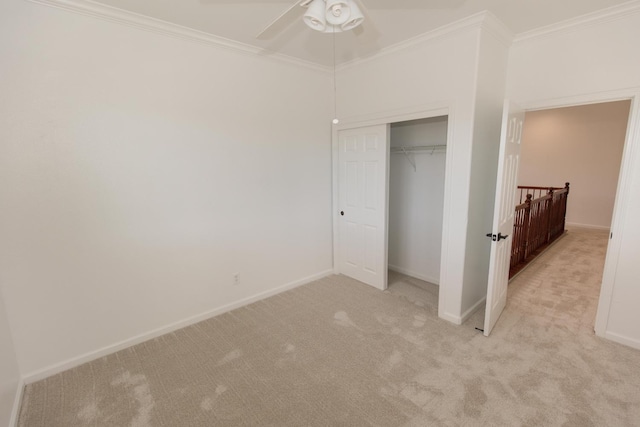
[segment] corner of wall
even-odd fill
[[[23,376],[19,380],[14,400],[13,406],[9,423],[9,427],[17,427],[18,425],[19,418],[22,400],[24,394],[25,382]]]
[[[486,296],[488,279],[490,247],[485,235],[492,226],[493,209],[495,194],[496,178],[502,116],[502,108],[505,92],[509,52],[512,36],[500,21],[488,13],[478,38],[474,95],[472,158],[471,162],[468,223],[466,245],[467,256],[465,260],[461,309],[463,319],[468,318],[479,306]],[[486,33],[490,37],[483,37]]]

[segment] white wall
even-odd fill
[[[640,348],[640,289],[637,285],[640,269],[638,258],[640,251],[640,200],[637,196],[637,190],[640,186],[640,115],[637,98],[640,94],[640,58],[637,54],[637,42],[640,38],[640,2],[633,2],[622,8],[620,13],[615,13],[599,21],[588,22],[583,26],[537,37],[526,38],[515,44],[512,51],[509,69],[508,89],[509,97],[526,105],[537,108],[612,98],[637,97],[632,105],[631,130],[625,150],[621,175],[626,177],[621,183],[614,212],[613,229],[613,238],[610,242],[596,326],[596,332],[600,335]],[[617,264],[610,262],[612,256],[618,255]]]
[[[2,63],[0,118],[0,265],[5,300],[20,369],[27,377],[51,372],[121,343],[260,294],[328,273],[331,268],[331,215],[330,74],[258,56],[165,36],[20,0],[6,0],[0,5],[0,56]],[[239,272],[240,284],[232,286],[232,274]]]
[[[14,409],[14,405],[20,383],[20,374],[17,362],[15,351],[7,318],[2,293],[0,291],[0,425],[9,427]]]
[[[491,174],[495,184],[495,169],[486,171],[487,161],[495,166],[497,160],[488,158],[498,152],[493,148],[484,154],[481,149],[473,153],[474,135],[482,140],[480,146],[491,145],[490,137],[499,132],[499,121],[490,120],[484,126],[475,120],[476,107],[484,108],[493,101],[494,94],[485,99],[483,94],[476,94],[483,89],[477,85],[477,71],[485,64],[479,64],[478,57],[481,48],[480,35],[484,26],[496,26],[495,21],[489,17],[478,15],[435,32],[431,37],[427,36],[367,60],[338,69],[338,112],[346,126],[414,111],[424,111],[448,108],[449,122],[449,137],[447,143],[443,237],[440,282],[439,316],[458,324],[479,305],[486,294],[489,248],[483,233],[487,225],[487,212],[492,215],[491,200],[483,198],[480,218],[469,217],[471,177],[480,180],[480,185],[491,185]],[[491,118],[496,112],[491,108],[485,112]],[[477,197],[495,190],[486,188]],[[464,286],[470,287],[463,298]],[[466,249],[469,242],[475,250]],[[472,173],[472,163],[476,168]]]
[[[518,185],[563,187],[565,182],[570,182],[571,186],[566,221],[572,225],[610,229],[622,155],[628,125],[630,101],[614,102],[527,112],[524,126]]]
[[[468,215],[467,214],[469,185],[469,165],[471,161],[471,142],[472,128],[476,45],[479,29],[477,25],[436,37],[338,70],[338,114],[343,118],[342,123],[355,122],[362,118],[392,116],[399,111],[432,109],[437,110],[448,108],[450,135],[446,157],[446,185],[456,197],[445,197],[443,238],[440,292],[439,316],[456,323],[461,322],[461,300]]]
[[[490,254],[492,241],[485,236],[492,230],[498,161],[508,58],[511,39],[505,40],[504,34],[493,31],[501,25],[497,21],[491,26],[485,25],[478,41],[478,48],[476,70],[472,156],[470,179],[468,214],[468,228],[466,248],[465,271],[462,300],[463,317],[467,317],[477,309],[482,307],[487,294]],[[489,23],[494,19],[489,15]]]
[[[401,153],[391,154],[390,162],[389,193],[389,265],[392,269],[435,284],[439,284],[441,252],[445,167],[445,151],[428,152],[423,151],[408,154],[415,163],[415,170],[405,154]],[[391,124],[391,147],[425,145],[444,145],[447,140],[447,116]]]

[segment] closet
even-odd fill
[[[448,120],[446,116],[439,117],[394,123],[390,127],[389,215],[388,269],[438,285],[439,285],[444,196],[445,164]]]

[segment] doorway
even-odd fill
[[[446,148],[449,123],[447,115],[439,114],[426,118],[415,118],[359,127],[351,127],[337,132],[336,182],[338,214],[336,218],[336,270],[381,290],[387,290],[390,266],[396,276],[409,277],[414,281],[424,282],[433,287],[440,283],[440,272],[444,205]],[[435,304],[437,308],[438,292],[435,292]]]
[[[388,278],[389,292],[400,295],[424,306],[437,316],[438,294],[441,257],[448,117],[439,116],[431,118],[397,122],[390,125],[389,209],[388,268]]]
[[[531,111],[526,113],[523,132],[518,185],[529,186],[556,187],[571,183],[566,220],[568,231],[563,240],[533,262],[533,267],[547,280],[532,282],[529,274],[514,279],[509,288],[509,300],[525,311],[527,301],[534,305],[544,299],[545,309],[550,315],[562,318],[566,325],[579,321],[593,329],[600,293],[603,268],[612,220],[629,120],[631,100],[616,101]]]

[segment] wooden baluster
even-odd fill
[[[546,219],[547,217],[546,231],[546,235],[543,243],[548,243],[551,241],[553,224],[553,219],[554,197],[554,189],[550,187],[548,191],[549,198],[546,203],[547,205],[547,212]]]
[[[527,193],[526,199],[526,203],[525,201],[526,206],[524,214],[523,228],[522,237],[522,258],[523,262],[528,256],[529,244],[529,235],[530,223],[531,209],[532,195]]]

